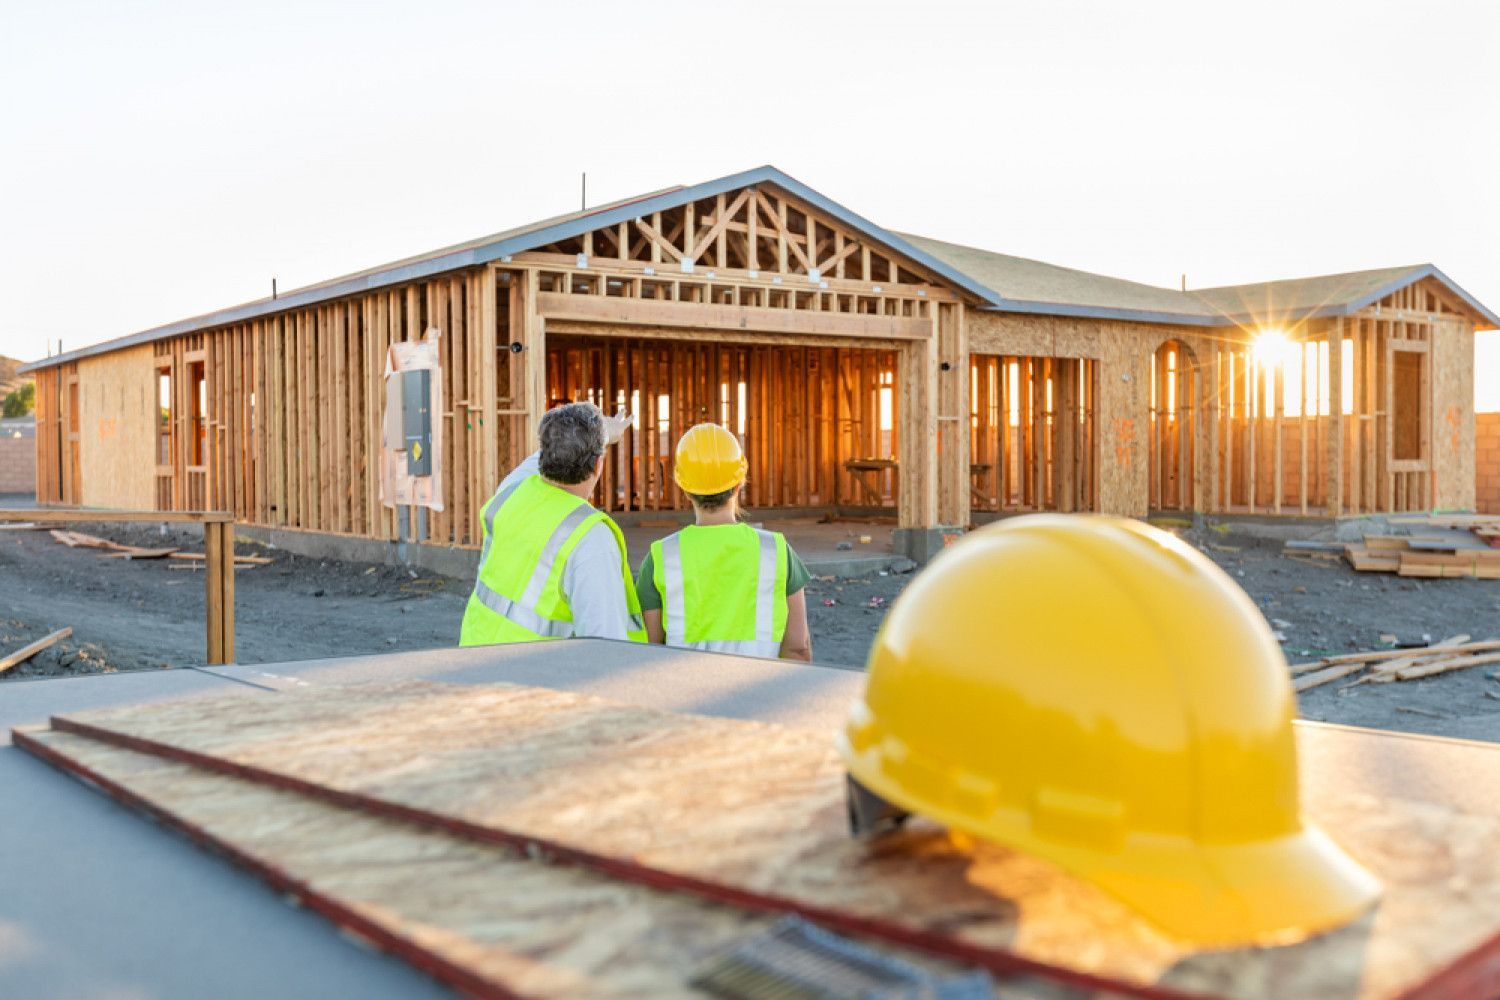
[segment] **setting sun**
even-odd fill
[[[1294,344],[1285,331],[1277,328],[1269,328],[1259,331],[1253,343],[1253,350],[1257,361],[1264,365],[1284,364],[1294,354]]]

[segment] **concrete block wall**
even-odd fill
[[[25,493],[34,495],[36,478],[36,440],[31,437],[13,437],[0,434],[0,493]]]
[[[1476,502],[1478,512],[1500,514],[1500,412],[1476,413]]]

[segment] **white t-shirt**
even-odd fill
[[[631,622],[623,581],[624,568],[619,547],[612,531],[601,521],[590,528],[568,556],[561,576],[561,588],[571,608],[575,636],[628,640]],[[529,456],[502,480],[497,493],[522,479],[539,473],[539,451]]]

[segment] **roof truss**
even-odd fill
[[[692,274],[715,273],[751,279],[784,280],[827,288],[830,282],[946,288],[964,292],[928,266],[887,247],[881,241],[772,184],[760,183],[706,195],[579,233],[513,256],[516,261],[573,262],[587,266],[658,270]]]

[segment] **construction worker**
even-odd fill
[[[475,587],[464,613],[459,644],[465,646],[582,636],[645,641],[640,609],[629,573],[625,541],[616,523],[588,501],[602,473],[605,448],[621,439],[634,417],[606,417],[591,403],[575,402],[547,411],[539,425],[540,449],[507,476],[482,512],[484,538]]]
[[[650,642],[768,658],[812,659],[804,590],[811,574],[781,534],[754,528],[739,521],[738,494],[746,478],[747,465],[740,443],[732,432],[719,424],[701,424],[688,429],[677,445],[673,477],[692,502],[697,523],[652,544],[638,572],[636,585]]]

